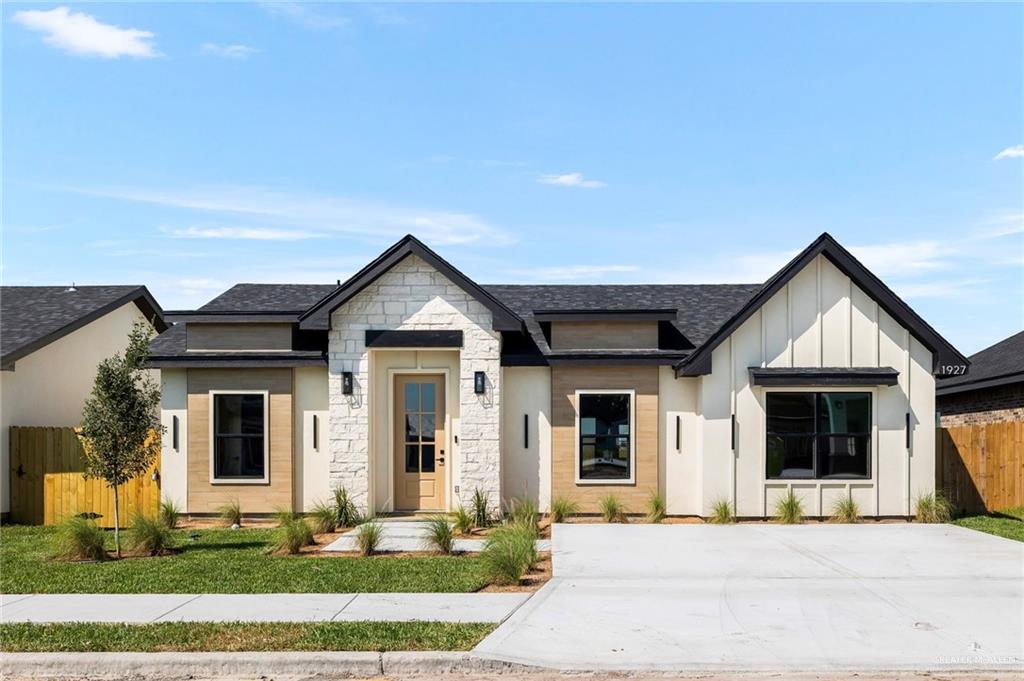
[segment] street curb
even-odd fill
[[[225,676],[270,677],[372,678],[384,675],[516,673],[539,671],[536,667],[478,657],[468,652],[216,652],[107,653],[76,652],[72,653],[5,653],[0,656],[0,678],[99,679],[141,677],[151,681]]]

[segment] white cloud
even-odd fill
[[[261,50],[242,44],[221,44],[208,42],[201,45],[199,50],[202,54],[237,60],[244,60]]]
[[[592,279],[611,274],[637,272],[641,268],[630,265],[616,265],[579,265],[557,266],[511,270],[510,273],[516,276],[527,278],[537,281],[576,281],[586,279]]]
[[[341,234],[361,237],[378,243],[396,239],[409,232],[434,245],[457,245],[474,244],[495,246],[506,245],[515,241],[508,233],[491,225],[475,214],[444,210],[412,208],[403,206],[341,197],[281,192],[260,187],[228,186],[172,189],[107,188],[78,188],[71,191],[91,195],[211,213],[237,214],[267,223],[261,226],[292,230],[299,229],[323,235]]]
[[[140,58],[151,58],[161,56],[152,41],[154,36],[153,32],[132,28],[124,28],[99,22],[93,16],[80,12],[72,12],[66,7],[59,7],[51,10],[23,10],[14,14],[12,20],[31,30],[46,34],[42,41],[48,45],[79,56],[92,56],[110,59],[125,56]]]
[[[322,237],[326,235],[300,230],[294,230],[258,227],[198,227],[194,226],[182,229],[168,229],[162,230],[175,237],[182,238],[205,239],[224,239],[274,241],[294,241]]]
[[[582,173],[572,172],[573,173],[555,174],[543,174],[537,178],[537,182],[544,184],[562,186],[585,188],[591,189],[605,187],[607,184],[601,181],[585,179]]]
[[[345,28],[350,24],[350,19],[342,15],[320,12],[314,5],[304,4],[296,2],[261,2],[260,5],[269,15],[287,20],[309,30],[329,30]]]
[[[1006,148],[999,152],[993,159],[995,161],[1012,158],[1024,158],[1024,145],[1014,145]]]

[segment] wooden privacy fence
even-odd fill
[[[938,429],[936,441],[936,488],[943,491],[955,508],[963,512],[978,512],[995,511],[1024,505],[1024,421],[1010,421],[995,423],[957,426]]]
[[[114,525],[114,492],[102,479],[86,479],[83,474],[85,469],[82,445],[74,429],[65,427],[10,427],[10,519],[17,523],[53,525],[78,514],[97,514],[96,522],[106,528]],[[154,465],[147,473],[121,486],[119,492],[121,527],[126,526],[137,512],[154,517],[159,505],[160,495],[159,480],[153,480],[153,472],[159,470],[159,454]]]

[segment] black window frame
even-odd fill
[[[766,450],[764,474],[766,480],[781,481],[790,480],[833,481],[850,480],[871,480],[873,475],[873,465],[874,399],[875,395],[872,391],[860,390],[843,391],[831,390],[797,391],[789,390],[773,390],[766,392],[765,403],[765,444]],[[865,475],[849,474],[823,476],[819,470],[819,444],[824,437],[843,437],[863,439],[865,443],[866,455],[866,471]],[[863,395],[867,397],[868,431],[846,432],[825,432],[821,430],[821,417],[820,408],[822,395]],[[768,424],[770,420],[769,405],[770,398],[775,395],[812,395],[814,431],[810,432],[777,433],[769,430]],[[793,476],[769,475],[770,458],[769,453],[772,436],[779,437],[811,437],[811,452],[812,472],[810,476]]]
[[[596,389],[584,389],[576,391],[576,485],[635,485],[635,401],[636,397],[634,389],[622,389],[602,390]],[[582,424],[584,418],[583,409],[583,398],[589,396],[612,396],[625,397],[627,401],[627,411],[628,433],[584,435]],[[626,440],[629,454],[626,477],[583,477],[583,455],[585,438],[593,440],[595,444],[599,440]]]
[[[264,391],[247,391],[215,390],[210,393],[211,405],[210,477],[213,484],[268,484],[270,480],[269,462],[269,394]],[[260,452],[262,456],[262,475],[224,475],[218,473],[219,442],[226,439],[261,440]],[[222,398],[244,398],[246,397],[258,397],[261,402],[261,416],[262,424],[261,433],[229,432],[218,432],[219,425],[218,412],[219,403]]]

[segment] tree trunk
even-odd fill
[[[115,523],[114,532],[116,555],[118,559],[121,557],[120,533],[119,510],[119,504],[118,485],[113,485],[114,495],[114,521]]]

